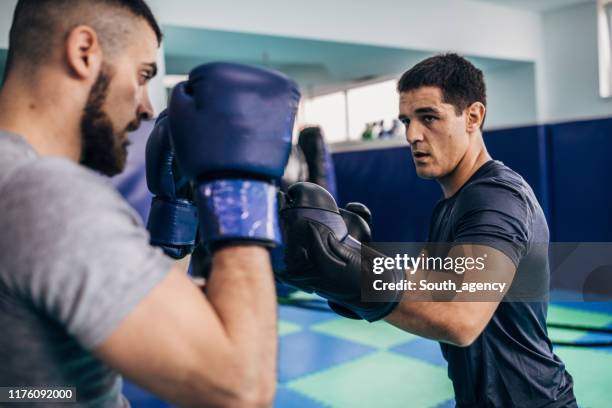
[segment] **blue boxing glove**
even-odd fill
[[[240,241],[254,242],[271,247],[281,242],[277,211],[277,186],[286,165],[291,147],[291,137],[300,94],[295,83],[283,75],[271,70],[230,63],[212,63],[197,67],[190,73],[188,81],[178,84],[172,94],[169,111],[170,127],[178,162],[185,174],[194,181],[194,192],[200,218],[200,237],[206,245]]]
[[[150,241],[152,245],[160,246],[166,254],[176,259],[180,259],[192,252],[195,247],[198,222],[197,209],[193,202],[191,186],[188,179],[182,175],[176,163],[175,156],[172,148],[166,111],[163,111],[158,118],[146,146],[146,177],[148,189],[154,194],[151,205],[147,226],[150,233]]]

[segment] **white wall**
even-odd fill
[[[17,0],[0,0],[0,48],[8,49],[8,43],[10,26],[12,21],[13,13]]]
[[[485,129],[489,129],[536,124],[538,120],[537,115],[537,105],[535,87],[535,73],[534,64],[524,63],[519,65],[486,73],[485,77],[487,89],[487,114],[485,124]]]
[[[150,0],[149,2],[163,23],[176,25],[314,39],[386,46],[429,51],[443,51],[451,49],[468,55],[531,61],[539,55],[540,22],[538,14],[531,11],[512,9],[484,2],[469,0],[440,0],[432,1],[402,0],[355,1],[351,0],[319,0],[297,1],[275,0],[258,1],[244,0],[223,1],[203,0]]]
[[[535,62],[535,79],[527,66],[509,71],[486,74],[491,94],[488,127],[497,127],[598,117],[612,114],[612,100],[598,97],[596,3],[580,4],[542,13],[511,8],[503,5],[465,0],[439,0],[434,2],[379,0],[373,10],[372,2],[343,0],[313,0],[306,2],[287,2],[283,0],[267,0],[264,13],[260,2],[237,0],[230,2],[218,2],[210,0],[150,0],[163,23],[236,31],[387,46],[427,51],[454,50],[468,55]]]
[[[166,73],[163,43],[157,53],[157,75],[150,81],[148,89],[150,99],[156,116],[167,107],[167,92],[164,86],[163,79]]]
[[[534,62],[541,57],[541,21],[538,12],[510,8],[478,1],[462,0],[438,0],[434,2],[407,0],[379,0],[374,7],[369,1],[333,0],[288,1],[280,0],[265,0],[265,12],[262,12],[262,3],[248,0],[235,0],[231,2],[220,2],[209,0],[151,0],[150,4],[164,24],[312,39],[385,46],[432,52],[452,50],[466,55]],[[537,122],[537,105],[534,92],[535,83],[533,71],[517,69],[487,75],[490,99],[490,111],[487,127],[502,127]]]
[[[544,122],[553,122],[593,118],[612,115],[612,98],[603,99],[599,95],[599,89],[597,45],[597,12],[596,3],[591,3],[548,12],[542,15],[543,50],[541,71],[538,75],[542,102],[540,120]]]
[[[407,0],[379,0],[374,7],[373,2],[344,0],[319,0],[301,1],[267,0],[263,3],[243,0],[221,2],[210,0],[148,0],[162,23],[224,30],[397,47],[431,52],[451,49],[468,55],[536,62],[535,103],[530,97],[527,84],[530,80],[527,69],[487,74],[491,98],[488,125],[495,127],[529,122],[536,110],[535,120],[542,122],[559,121],[612,115],[612,99],[600,99],[598,91],[596,9],[594,2],[541,13],[517,9],[498,4],[468,0],[438,0],[434,2]],[[0,5],[0,49],[8,46],[8,32],[16,0],[1,0]],[[154,91],[154,98],[162,101],[161,92]],[[526,102],[522,104],[514,103],[517,99]]]

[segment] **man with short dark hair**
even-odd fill
[[[335,311],[344,316],[372,321],[381,319],[412,333],[439,341],[448,365],[448,374],[454,384],[457,407],[576,407],[572,378],[559,358],[553,353],[546,327],[547,299],[545,295],[549,280],[548,253],[549,232],[544,214],[532,190],[522,177],[500,162],[491,159],[483,141],[482,128],[486,112],[486,91],[482,72],[456,53],[430,57],[404,73],[398,83],[400,120],[404,123],[417,174],[423,178],[437,180],[445,196],[436,206],[432,216],[427,247],[422,258],[459,260],[467,254],[476,259],[486,259],[484,272],[455,270],[460,282],[496,282],[511,288],[496,298],[480,297],[463,292],[423,293],[419,297],[409,290],[371,303],[363,299],[364,285],[372,283],[361,272],[361,260],[369,260],[372,252],[332,220],[339,211],[330,196],[313,186],[296,185],[289,189],[286,208],[280,212],[288,248],[286,259],[288,266],[283,278],[289,283],[324,296]],[[430,280],[452,277],[439,271],[420,268],[414,271],[392,270],[380,276],[395,285],[407,280],[417,283],[415,276]],[[451,301],[431,301],[449,295]]]
[[[486,114],[486,91],[482,72],[456,53],[432,57],[418,64],[403,75],[397,84],[400,95],[400,119],[406,126],[407,139],[410,144],[417,173],[420,177],[434,179],[442,186],[444,197],[435,207],[430,224],[428,241],[452,243],[452,251],[463,243],[473,243],[498,251],[499,262],[504,264],[515,286],[529,274],[539,274],[539,278],[531,281],[549,282],[547,252],[540,250],[549,240],[547,222],[532,189],[523,178],[502,163],[491,159],[486,149],[481,132]],[[560,360],[553,352],[546,328],[547,303],[545,299],[532,302],[513,301],[491,302],[453,302],[426,304],[403,302],[387,320],[398,327],[439,340],[443,354],[449,364],[449,376],[453,383],[458,407],[487,406],[506,406],[559,407],[576,406],[571,377]]]
[[[136,214],[100,173],[113,176],[124,168],[128,133],[153,114],[147,91],[148,82],[156,73],[156,55],[161,39],[160,29],[143,0],[19,0],[10,34],[9,59],[0,101],[0,381],[2,387],[75,387],[78,406],[113,407],[130,405],[121,393],[120,373],[170,402],[182,406],[270,406],[276,385],[276,296],[267,247],[281,240],[276,221],[274,185],[285,166],[290,147],[290,136],[299,94],[293,82],[276,72],[251,67],[218,64],[194,70],[188,84],[181,84],[170,105],[182,106],[157,123],[147,156],[148,182],[157,195],[154,227],[164,251],[178,258],[186,254],[184,242],[172,242],[183,227],[195,236],[198,220],[193,211],[192,195],[198,199],[201,231],[215,232],[201,237],[211,243],[214,254],[205,293],[186,276],[186,260],[175,261],[149,243],[149,235]],[[257,120],[264,122],[266,160],[236,162],[231,148],[261,156]],[[179,165],[188,175],[181,191],[174,190]],[[242,104],[265,96],[267,105],[246,109]],[[180,149],[185,166],[174,158],[169,136]],[[247,222],[267,228],[254,238]],[[185,193],[185,187],[191,180],[200,190]],[[233,214],[250,214],[239,226]],[[225,201],[221,209],[210,205],[206,200]],[[183,215],[192,225],[173,224]],[[257,186],[247,195],[238,186]],[[217,173],[205,167],[214,163]],[[220,181],[219,174],[234,178]],[[205,143],[206,149],[191,148]],[[227,233],[226,226],[237,227]]]

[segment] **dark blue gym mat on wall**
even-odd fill
[[[612,118],[586,121],[505,129],[484,132],[485,142],[493,158],[501,161],[523,176],[533,189],[548,218],[552,241],[612,241]],[[434,181],[419,179],[416,174],[408,146],[383,149],[334,153],[333,158],[335,164],[339,199],[341,204],[351,201],[360,201],[369,206],[373,214],[373,238],[378,241],[412,242],[426,239],[429,220],[434,205],[441,197],[441,190]]]

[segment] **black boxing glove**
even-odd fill
[[[346,211],[343,217],[332,196],[323,188],[312,183],[296,183],[289,188],[286,195],[281,195],[280,212],[281,229],[286,246],[285,257],[286,269],[279,274],[280,279],[307,292],[315,292],[329,301],[333,309],[343,316],[366,319],[370,322],[384,318],[395,308],[401,295],[399,291],[393,300],[382,302],[365,302],[361,300],[361,289],[362,277],[361,268],[362,244],[349,234],[346,221],[357,231],[364,225],[369,232],[369,225],[353,211]],[[386,275],[384,279],[394,282],[400,282],[404,277],[403,271],[397,270]],[[382,256],[380,254],[363,246],[364,257]]]
[[[364,204],[356,202],[349,202],[344,208],[340,208],[339,211],[347,227],[348,233],[358,241],[362,243],[371,242],[372,238],[371,233],[371,224],[372,216],[370,210]],[[359,320],[363,319],[358,314],[347,308],[337,303],[328,300],[329,307],[336,313],[341,316],[352,319]]]

